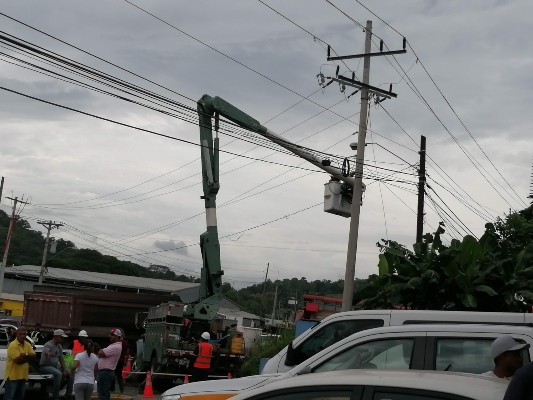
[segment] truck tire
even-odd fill
[[[153,390],[162,393],[167,390],[174,386],[172,377],[160,376],[156,375],[152,377],[152,382]],[[156,372],[164,372],[160,366],[157,361],[156,355],[154,354],[151,359],[150,366],[150,373],[152,374]]]

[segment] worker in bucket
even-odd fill
[[[203,332],[201,336],[200,342],[198,343],[196,352],[197,356],[193,366],[192,379],[193,382],[203,381],[208,380],[208,375],[211,364],[211,360],[213,352],[213,346],[210,344],[208,342],[211,336],[209,332]]]

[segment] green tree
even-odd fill
[[[533,299],[533,294],[530,290],[533,278],[533,206],[519,212],[511,213],[494,224],[486,224],[484,235],[478,240],[471,236],[465,236],[461,241],[453,239],[449,245],[444,245],[441,239],[444,229],[443,223],[434,234],[425,234],[422,243],[414,244],[412,252],[397,242],[383,240],[378,245],[382,253],[379,257],[378,274],[370,276],[368,285],[356,293],[355,302],[363,301],[363,308],[389,308],[400,306],[415,309],[477,310],[484,311],[517,311],[518,307],[513,300],[514,293],[519,292],[526,297]]]

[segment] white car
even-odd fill
[[[381,370],[393,369],[398,370],[404,369],[452,371],[479,374],[493,369],[493,361],[490,355],[490,348],[493,340],[501,335],[508,334],[518,341],[530,344],[531,348],[523,353],[524,363],[530,362],[533,354],[533,331],[532,327],[492,325],[448,325],[414,325],[392,326],[361,331],[320,352],[286,373],[280,374],[259,375],[225,381],[207,381],[178,386],[166,391],[161,398],[167,400],[179,395],[181,400],[224,400],[245,391],[251,390],[279,380],[283,380],[298,375],[312,375],[331,371],[375,368]],[[351,371],[352,376],[356,376],[359,372]]]
[[[355,374],[349,371],[344,371],[320,374],[320,379],[308,375],[274,382],[257,389],[235,396],[232,400],[363,400],[501,400],[504,396],[508,384],[507,380],[490,378],[472,375],[446,372],[362,370]],[[171,400],[184,399],[179,397],[163,397],[164,400]]]

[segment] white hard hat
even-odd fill
[[[86,331],[85,330],[81,330],[78,335],[78,337],[88,337],[88,335]]]
[[[208,332],[205,332],[201,334],[201,337],[205,340],[209,340],[211,336],[210,335]]]

